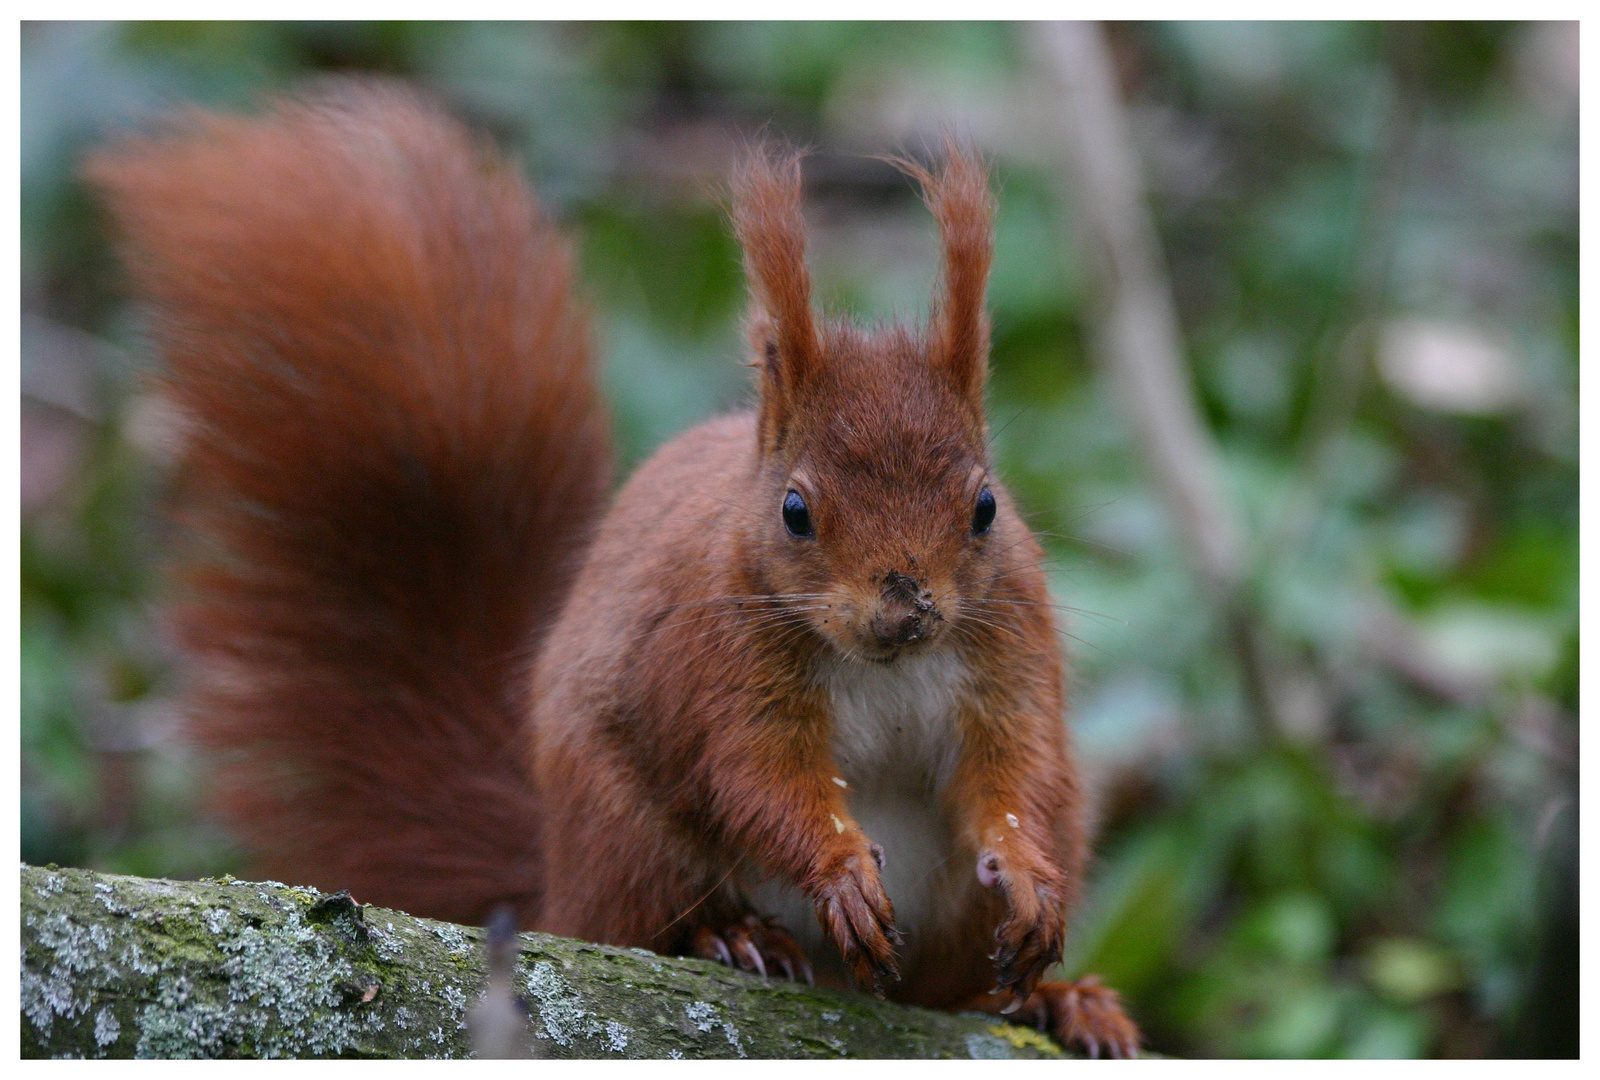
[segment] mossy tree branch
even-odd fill
[[[348,897],[297,887],[222,879],[183,883],[24,865],[21,871],[22,1051],[24,1057],[465,1057],[471,1054],[465,1016],[486,982],[481,930],[353,904]],[[553,1057],[1060,1057],[1060,1050],[1039,1034],[976,1015],[954,1015],[898,1006],[859,995],[760,980],[715,965],[529,933],[521,936],[514,984],[531,1009],[526,1043],[531,1055]]]

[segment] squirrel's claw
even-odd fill
[[[769,968],[776,967],[782,968],[787,979],[794,982],[802,981],[814,986],[814,975],[808,959],[804,951],[787,930],[772,916],[760,917],[750,914],[745,916],[744,924]]]
[[[731,952],[722,937],[708,927],[701,926],[694,931],[691,940],[691,948],[694,956],[732,967],[737,967]]]
[[[763,977],[768,976],[767,968],[760,951],[753,940],[749,928],[742,925],[735,925],[724,930],[723,935],[738,961],[738,966],[744,970]]]

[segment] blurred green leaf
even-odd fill
[[[1459,978],[1447,953],[1433,944],[1414,938],[1382,938],[1371,943],[1362,963],[1363,975],[1377,991],[1394,1002],[1403,1005],[1412,1004],[1456,988],[1459,984]]]

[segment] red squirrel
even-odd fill
[[[1082,795],[1063,718],[1063,661],[1039,547],[992,468],[984,412],[993,203],[983,164],[953,145],[933,172],[906,161],[939,225],[943,264],[928,326],[867,329],[814,314],[804,254],[799,155],[758,144],[734,174],[733,218],[751,288],[749,338],[759,403],[679,435],[642,466],[608,504],[611,453],[585,310],[574,294],[571,251],[511,166],[430,102],[392,83],[344,81],[277,102],[256,119],[193,113],[97,152],[86,173],[108,201],[167,366],[161,382],[183,425],[177,502],[191,537],[173,621],[193,668],[187,703],[192,732],[216,756],[218,800],[264,872],[431,916],[470,922],[508,901],[535,930],[709,958],[763,975],[863,986],[907,1003],[1009,1013],[1093,1054],[1134,1055],[1139,1037],[1113,992],[1092,980],[1048,982],[1085,869]]]

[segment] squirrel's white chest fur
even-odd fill
[[[959,654],[951,649],[908,657],[893,664],[843,663],[828,670],[821,679],[831,698],[834,757],[850,786],[852,810],[860,797],[902,787],[935,793],[943,787],[955,765],[959,736],[955,713],[968,674]]]
[[[941,926],[959,911],[973,875],[966,860],[956,859],[951,829],[941,796],[955,768],[961,742],[957,714],[969,674],[958,652],[948,649],[905,658],[892,664],[841,663],[826,670],[819,678],[832,703],[833,750],[853,818],[885,850],[884,886],[894,906],[897,926],[913,954],[923,935],[937,935]],[[832,947],[823,941],[808,903],[792,888],[769,885],[755,891],[760,907],[779,916],[812,955],[814,963],[831,966]]]

